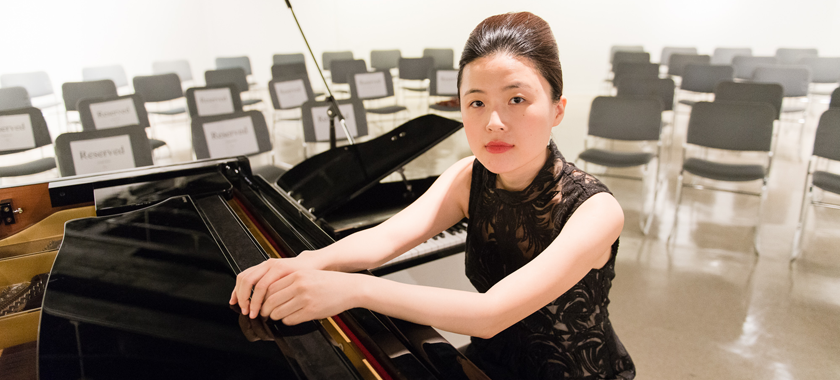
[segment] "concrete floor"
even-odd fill
[[[612,286],[610,312],[613,324],[635,362],[640,379],[724,378],[729,379],[840,379],[840,265],[840,255],[834,245],[840,242],[840,210],[818,209],[810,213],[802,258],[790,265],[789,256],[801,202],[806,167],[817,121],[826,106],[816,100],[807,119],[800,151],[798,146],[799,124],[784,122],[762,213],[759,256],[753,253],[752,244],[759,204],[758,198],[726,193],[686,189],[671,242],[676,178],[681,158],[676,144],[667,150],[662,163],[660,193],[650,234],[642,235],[638,223],[642,202],[642,185],[637,181],[603,178],[624,208],[626,220],[616,267],[617,276]],[[453,256],[388,276],[397,281],[472,290],[463,273],[463,254]],[[591,96],[574,95],[569,98],[566,120],[553,132],[556,143],[570,161],[582,150]],[[460,158],[470,154],[463,133],[456,134],[406,167],[408,176],[417,178],[438,173]],[[189,131],[186,119],[165,126],[154,120],[153,136],[168,142],[171,150],[156,154],[158,164],[191,160]],[[276,125],[274,136],[274,159],[292,164],[302,161],[304,153],[299,123],[285,122]],[[54,173],[5,180],[4,186],[54,178]],[[425,113],[424,99],[408,101],[411,118]],[[688,117],[685,109],[678,116],[676,131],[677,142],[683,136]],[[370,128],[374,136],[394,127],[388,120]],[[3,157],[3,166],[31,158],[34,154]],[[445,333],[455,346],[467,343],[467,337]],[[325,144],[309,144],[309,155],[327,148]],[[46,114],[48,123],[61,126],[58,116]],[[271,155],[262,155],[253,164],[269,163]],[[740,188],[756,190],[758,186],[750,183]],[[828,195],[824,198],[840,203],[840,198]],[[265,112],[269,125],[273,114]]]

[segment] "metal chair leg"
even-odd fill
[[[808,211],[810,207],[808,207],[813,193],[813,186],[810,182],[810,163],[809,166],[809,171],[806,177],[806,181],[805,188],[803,192],[803,197],[800,210],[800,215],[795,232],[793,241],[790,261],[793,262],[801,255],[801,241],[805,226]]]
[[[684,176],[682,169],[679,174],[677,179],[676,196],[674,215],[672,225],[667,241],[671,242],[671,240],[675,235],[675,231],[677,224],[678,213],[682,195],[682,191]]]

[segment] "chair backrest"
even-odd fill
[[[432,57],[410,58],[403,58],[405,57],[399,59],[398,63],[399,79],[418,80],[428,79],[429,72],[433,67],[434,62]]]
[[[78,110],[77,105],[80,100],[86,98],[95,98],[112,97],[118,95],[115,83],[109,79],[80,82],[69,82],[62,84],[62,94],[66,111],[73,111]]]
[[[354,74],[367,72],[367,67],[365,61],[361,59],[355,59],[353,60],[332,60],[330,64],[331,79],[333,83],[340,84],[347,84],[352,76]]]
[[[199,159],[231,157],[236,156],[246,156],[271,151],[271,141],[264,115],[260,111],[252,110],[230,114],[205,117],[196,117],[192,119],[191,127],[193,148],[196,156]]]
[[[434,96],[458,96],[457,82],[458,70],[456,69],[433,69],[430,73],[429,77],[430,81],[429,88],[429,95]]]
[[[19,108],[30,107],[31,103],[27,90],[23,87],[17,86],[16,87],[0,88],[0,111],[10,110]]]
[[[684,72],[685,67],[690,64],[694,64],[709,65],[711,61],[711,57],[708,55],[686,54],[681,54],[677,53],[670,56],[668,66],[668,75],[675,76],[682,76]]]
[[[835,83],[840,82],[840,57],[805,57],[800,60],[798,64],[806,66],[811,69],[811,79],[812,83]]]
[[[398,49],[393,49],[391,50],[372,50],[370,56],[371,68],[375,70],[386,70],[398,67],[398,62],[401,57],[401,51]]]
[[[302,119],[305,142],[322,142],[329,141],[329,118],[327,115],[327,110],[330,106],[330,102],[314,101],[307,101],[302,106]],[[357,98],[346,99],[338,100],[340,110],[345,119],[347,127],[350,132],[355,137],[368,135],[368,128],[366,118],[366,112],[362,100]],[[338,120],[335,120],[336,140],[342,140],[347,138]]]
[[[653,78],[658,78],[659,74],[659,65],[655,63],[643,62],[618,62],[615,66],[615,72],[613,82],[615,84],[626,78],[636,77]]]
[[[650,53],[646,52],[636,51],[618,51],[613,54],[612,69],[613,73],[622,62],[644,63],[650,63]]]
[[[221,69],[240,68],[244,70],[246,76],[252,74],[252,70],[250,60],[248,56],[238,56],[236,57],[219,57],[215,59],[216,68],[217,70]]]
[[[109,79],[114,83],[116,87],[123,87],[128,85],[128,80],[124,69],[122,65],[117,64],[115,65],[93,67],[87,67],[82,69],[82,77],[83,81],[97,81]]]
[[[293,74],[285,75],[281,78],[276,77],[270,81],[268,86],[270,95],[274,109],[291,109],[301,107],[302,104],[315,98],[309,79],[307,74]]]
[[[183,96],[183,90],[181,86],[181,81],[179,75],[174,73],[163,74],[147,76],[137,76],[133,78],[133,82],[135,93],[141,96],[144,102],[155,102],[173,100]]]
[[[284,64],[301,63],[305,63],[305,57],[303,53],[290,53],[288,54],[274,54],[272,58],[273,65]]]
[[[588,125],[588,135],[604,138],[628,141],[647,141],[658,140],[660,136],[663,106],[659,98],[653,97],[615,97],[599,96],[594,99],[591,106]]]
[[[776,57],[764,56],[744,56],[738,55],[733,58],[732,63],[733,69],[734,67],[735,78],[740,79],[752,79],[755,69],[760,66],[766,66],[777,65],[777,61]]]
[[[660,57],[660,61],[659,61],[661,65],[669,65],[670,61],[670,56],[673,54],[698,55],[697,47],[671,47],[667,46],[663,48]]]
[[[780,64],[795,64],[799,62],[802,58],[809,57],[818,57],[818,50],[814,48],[778,48],[776,51],[775,56]]]
[[[728,65],[689,64],[684,67],[680,89],[690,91],[704,93],[713,93],[718,83],[725,81],[732,81],[734,77],[734,70],[732,66]]]
[[[808,95],[810,80],[810,69],[805,66],[759,66],[754,72],[752,81],[758,83],[777,83],[783,85],[783,97],[800,97]]]
[[[279,79],[296,78],[302,75],[308,76],[308,72],[305,63],[288,63],[284,64],[276,64],[271,66],[272,79]]]
[[[737,56],[752,56],[752,48],[716,48],[713,53],[711,60],[711,64],[716,65],[731,65],[734,57]]]
[[[160,61],[152,63],[153,74],[164,74],[173,73],[177,74],[181,82],[188,81],[193,79],[191,68],[189,62],[186,60],[173,60],[171,61]]]
[[[188,109],[191,117],[197,116],[202,117],[229,114],[242,111],[243,107],[239,91],[233,83],[201,87],[195,87],[189,88],[186,92],[186,97]]]
[[[241,67],[236,67],[234,68],[212,70],[205,71],[205,82],[207,86],[212,86],[230,84],[235,85],[239,92],[244,92],[249,90],[249,85],[247,79],[246,73]]]
[[[617,84],[617,97],[655,97],[661,100],[663,107],[663,111],[669,111],[673,109],[675,86],[674,80],[670,78],[657,78],[631,77],[622,79]]]
[[[360,73],[353,73],[349,82],[351,98],[358,98],[364,100],[368,100],[377,99],[394,96],[393,80],[389,70],[385,69],[380,71]]]
[[[330,70],[332,60],[352,60],[354,59],[352,51],[337,51],[333,52],[322,52],[322,70]]]
[[[753,103],[716,101],[714,102],[698,102],[693,105],[689,119],[687,135],[687,143],[711,148],[740,151],[756,151],[769,152],[772,146],[773,126],[775,111],[768,103]]]
[[[43,71],[37,72],[17,73],[0,75],[0,87],[24,87],[27,91],[30,97],[38,97],[53,94],[54,92],[51,82],[47,73]]]
[[[837,161],[840,160],[840,109],[834,108],[830,108],[821,115],[816,132],[813,150],[813,155],[826,158]]]
[[[829,107],[831,108],[840,107],[840,86],[833,91],[831,95]]]
[[[614,62],[615,54],[620,51],[633,52],[644,52],[644,47],[641,45],[613,45],[610,49],[609,61],[611,65],[615,63]]]
[[[715,89],[714,94],[715,101],[732,102],[765,103],[774,108],[775,112],[775,119],[780,119],[783,97],[783,89],[780,84],[772,83],[751,83],[728,81],[718,83]]]
[[[83,98],[78,103],[78,109],[83,130],[88,131],[123,127],[135,125],[146,127],[150,127],[149,117],[144,105],[143,99],[137,94],[132,94],[121,96],[114,95],[109,97],[99,98]]]
[[[424,57],[433,57],[433,68],[438,69],[450,69],[454,68],[454,50],[450,48],[425,48],[422,55]]]
[[[0,111],[0,140],[4,143],[0,145],[0,155],[16,153],[52,144],[52,141],[47,124],[40,109],[31,107],[19,108],[10,110]]]
[[[61,134],[55,140],[55,153],[60,175],[65,176],[81,175],[153,165],[152,150],[144,128],[140,126],[127,126],[123,127]]]

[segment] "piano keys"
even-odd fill
[[[329,319],[290,327],[271,321],[254,323],[226,305],[236,273],[269,257],[292,256],[303,250],[316,249],[332,242],[332,238],[309,219],[309,211],[274,185],[252,175],[246,158],[237,158],[121,171],[108,174],[56,180],[48,184],[14,189],[47,201],[46,209],[97,216],[79,219],[65,213],[66,227],[49,279],[40,316],[38,351],[41,378],[179,378],[201,375],[212,378],[229,374],[244,378],[274,377],[308,379],[358,378],[407,379],[477,379],[486,377],[432,329],[356,308]],[[10,234],[0,229],[0,245],[18,246],[29,241],[46,241],[30,228]],[[6,260],[18,260],[34,253],[16,252]],[[269,341],[248,343],[260,335]],[[20,224],[36,223],[20,217]],[[44,244],[38,250],[56,246]]]

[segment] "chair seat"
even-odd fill
[[[186,109],[182,107],[177,107],[179,108],[167,109],[169,110],[155,111],[149,111],[148,113],[152,114],[171,115],[176,115],[187,112],[186,111]]]
[[[11,177],[35,174],[47,171],[56,168],[56,162],[54,157],[46,157],[37,160],[17,165],[0,167],[0,177]]]
[[[729,164],[721,163],[695,158],[687,158],[683,165],[683,170],[699,176],[716,180],[736,182],[756,180],[765,178],[765,169],[762,165],[742,164]]]
[[[242,99],[242,105],[245,106],[256,104],[262,102],[262,100],[260,99]]]
[[[445,111],[449,112],[460,111],[460,107],[447,106],[436,104],[431,104],[428,108],[440,111]]]
[[[836,194],[840,194],[840,175],[828,172],[822,171],[815,171],[813,174],[813,185],[819,188]]]
[[[656,156],[652,153],[642,152],[618,152],[592,148],[586,150],[579,155],[579,158],[593,164],[609,167],[630,167],[646,165]]]
[[[149,141],[150,145],[153,150],[164,146],[167,145],[164,141],[156,139],[149,139]]]
[[[403,106],[399,106],[393,105],[395,106],[389,106],[377,108],[370,108],[365,110],[369,113],[376,114],[392,114],[403,111],[407,110],[407,108]]]
[[[684,99],[685,100],[679,100],[678,103],[680,104],[689,105],[687,106],[692,106],[697,103],[697,101]]]
[[[402,87],[403,89],[411,91],[419,92],[423,92],[428,91],[428,87]]]
[[[805,112],[808,108],[804,106],[786,106],[781,109],[782,113],[790,113]]]

